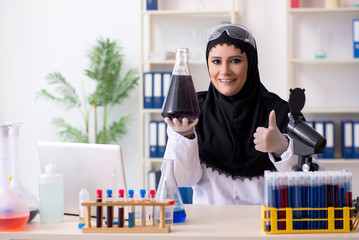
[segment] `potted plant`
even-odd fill
[[[76,109],[81,112],[84,124],[84,128],[79,128],[72,126],[64,119],[60,117],[56,117],[52,120],[52,124],[58,129],[58,133],[63,141],[89,143],[90,139],[89,134],[90,118],[93,118],[94,123],[95,143],[117,143],[120,138],[126,133],[126,128],[130,119],[130,115],[123,116],[116,121],[109,123],[109,117],[113,109],[119,105],[128,95],[130,90],[136,87],[139,77],[137,69],[131,69],[122,75],[123,56],[121,52],[122,49],[116,41],[112,41],[108,39],[99,38],[96,45],[94,45],[88,55],[90,62],[88,67],[85,71],[85,75],[90,79],[95,81],[96,85],[94,92],[88,93],[83,93],[83,100],[78,95],[75,88],[69,83],[61,73],[55,72],[48,74],[46,78],[49,85],[54,87],[53,91],[57,93],[56,95],[45,89],[41,89],[37,94],[37,98],[42,98],[62,106],[66,110]],[[102,108],[101,115],[99,113],[99,108]],[[98,124],[101,118],[103,124]]]

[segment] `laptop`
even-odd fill
[[[102,197],[105,202],[107,189],[112,189],[113,193],[113,200],[118,200],[118,189],[125,189],[125,201],[127,198],[127,188],[121,148],[119,145],[103,144],[74,143],[60,142],[50,142],[40,141],[37,143],[40,165],[42,174],[45,173],[45,167],[50,161],[56,165],[56,172],[63,175],[64,191],[64,214],[79,214],[79,194],[82,188],[86,188],[90,196],[90,201],[96,201],[97,189],[102,189]],[[95,215],[95,211],[91,211],[91,215]]]

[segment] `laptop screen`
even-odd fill
[[[46,142],[40,141],[37,145],[41,169],[41,173],[45,173],[45,167],[50,161],[56,165],[56,172],[63,175],[64,187],[64,214],[79,214],[79,194],[82,188],[87,189],[90,195],[90,201],[96,201],[96,189],[102,189],[103,193],[103,198],[105,198],[107,189],[112,189],[113,193],[113,200],[116,201],[118,197],[118,189],[125,189],[125,201],[127,198],[127,190],[126,181],[121,149],[120,145],[102,144],[72,143],[62,142]]]

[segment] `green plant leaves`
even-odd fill
[[[107,122],[114,107],[120,104],[123,100],[129,96],[129,91],[135,88],[139,78],[138,69],[130,69],[122,76],[123,55],[121,53],[122,49],[116,41],[112,41],[108,39],[99,38],[88,54],[90,62],[88,67],[85,71],[85,75],[96,82],[95,92],[84,94],[84,102],[81,101],[76,92],[75,88],[72,87],[59,72],[54,72],[47,75],[48,84],[54,88],[56,95],[45,89],[41,89],[37,94],[37,98],[43,98],[61,106],[68,110],[76,109],[80,111],[84,122],[84,131],[70,125],[63,118],[56,118],[51,122],[55,127],[59,129],[59,135],[64,141],[77,142],[89,142],[89,132],[90,112],[93,116],[93,121],[96,143],[116,143],[126,132],[126,127],[129,122],[130,116],[124,116],[110,125]],[[99,107],[103,108],[102,123],[102,129],[98,131],[97,126],[99,122],[97,111]]]
[[[59,129],[58,133],[62,140],[66,142],[89,143],[88,142],[88,136],[85,135],[82,131],[77,129],[78,128],[73,127],[69,124],[62,118],[55,118],[52,120],[52,124]]]

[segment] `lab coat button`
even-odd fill
[[[239,201],[240,197],[239,199],[239,196],[236,196],[235,199],[237,201]]]

